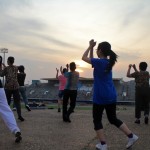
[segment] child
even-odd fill
[[[135,89],[135,119],[136,117],[135,123],[140,124],[141,112],[141,110],[144,110],[144,114],[145,118],[144,120],[145,124],[148,124],[149,120],[148,115],[149,117],[149,80],[150,76],[148,71],[146,71],[147,67],[147,63],[145,62],[140,62],[139,67],[139,72],[136,68],[135,64],[133,65],[130,64],[127,72],[127,77],[131,78],[135,78],[135,84],[136,82]],[[132,67],[133,67],[135,71],[135,72],[131,74],[130,72],[131,68]]]
[[[29,111],[31,111],[31,110],[28,104],[28,101],[26,93],[26,88],[24,84],[26,76],[26,73],[24,72],[25,68],[23,65],[20,65],[18,68],[19,73],[18,71],[17,76],[17,77],[19,85],[19,91],[25,104],[25,108]]]
[[[61,108],[63,96],[64,94],[64,90],[66,83],[67,80],[65,76],[64,77],[65,72],[68,72],[68,64],[67,66],[66,64],[67,68],[63,68],[63,71],[62,69],[62,65],[60,68],[61,75],[58,76],[59,71],[56,67],[56,79],[60,80],[59,81],[59,89],[58,98],[59,96],[58,103],[58,112],[61,112]]]
[[[107,42],[105,42],[99,43],[97,50],[97,56],[100,58],[93,58],[93,49],[96,44],[97,43],[93,40],[89,41],[89,46],[82,56],[82,60],[90,64],[91,64],[94,69],[94,74],[93,72],[94,78],[94,83],[93,104],[93,118],[94,128],[96,132],[99,139],[99,143],[96,146],[97,149],[102,150],[107,150],[107,145],[104,133],[102,122],[102,115],[105,108],[107,116],[107,117],[110,123],[114,125],[118,128],[125,134],[126,134],[128,138],[128,142],[126,146],[127,150],[128,149],[138,140],[138,137],[129,130],[125,123],[118,119],[116,115],[116,91],[113,83],[112,74],[112,69],[115,64],[117,60],[117,56],[111,49],[111,45]]]
[[[66,79],[67,77],[67,82],[65,87],[63,101],[63,121],[66,122],[71,122],[70,117],[70,115],[74,110],[76,103],[77,91],[79,76],[79,72],[75,71],[76,70],[76,66],[75,62],[71,62],[69,66],[70,68],[70,72],[66,72],[65,75]],[[69,99],[70,99],[70,106],[68,110],[67,107]]]

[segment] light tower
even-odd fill
[[[5,53],[8,53],[8,49],[6,48],[0,48],[0,53],[3,53],[3,62],[5,65]],[[4,76],[3,78],[3,86],[4,84]]]
[[[5,65],[5,53],[8,53],[8,49],[6,48],[0,48],[0,53],[3,53],[3,62]]]

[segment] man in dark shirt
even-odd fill
[[[139,69],[140,71],[137,70],[135,64],[133,65],[130,64],[127,72],[127,77],[131,78],[135,78],[135,84],[136,82],[135,91],[135,115],[136,119],[135,123],[140,124],[141,112],[141,110],[144,110],[145,122],[145,124],[148,124],[149,118],[148,120],[149,112],[149,80],[150,76],[148,71],[146,71],[147,67],[147,63],[145,62],[141,62],[139,65]],[[135,71],[135,72],[131,74],[130,72],[131,68],[132,67],[133,67]]]

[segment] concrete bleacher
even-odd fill
[[[58,83],[54,83],[56,82],[49,84],[50,83],[45,83],[31,84],[31,85],[27,87],[27,96],[29,100],[29,102],[36,101],[38,102],[49,101],[57,102],[58,96]],[[120,104],[134,104],[134,100],[135,88],[134,88],[135,86],[134,81],[130,81],[132,82],[126,82],[118,84],[115,83],[115,85],[117,92],[117,103]],[[77,98],[77,102],[84,103],[92,103],[93,91],[90,84],[87,84],[87,88],[86,86],[79,88]],[[124,90],[127,94],[124,97],[123,94]]]
[[[45,83],[43,83],[36,85],[32,85],[27,88],[27,93],[28,99],[34,98],[41,99],[39,98],[50,99],[56,99],[57,97],[56,91],[58,91],[58,89],[54,87],[52,87],[49,85]],[[33,91],[35,92],[32,92]]]

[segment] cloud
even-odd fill
[[[79,47],[73,44],[68,43],[61,40],[59,40],[53,37],[45,35],[39,34],[38,35],[39,37],[48,41],[49,42],[53,42],[51,43],[56,44],[64,47],[75,48],[79,48]]]
[[[32,6],[31,5],[31,1],[27,0],[7,0],[9,1],[5,0],[7,1],[3,0],[0,0],[0,12],[6,12],[11,9],[14,8],[19,8],[17,9],[28,7]]]
[[[143,3],[138,3],[140,4],[137,4],[135,8],[133,5],[129,7],[128,6],[128,10],[127,8],[123,18],[122,23],[123,27],[126,27],[133,24],[133,22],[134,24],[136,20],[138,20],[141,15],[143,11],[145,6],[144,7]]]
[[[126,61],[131,61],[139,59],[141,57],[141,53],[136,51],[132,52],[133,51],[129,52],[125,52],[122,51],[118,52],[118,54],[119,58],[118,56],[119,61],[121,61],[126,62],[124,61],[128,62]]]
[[[32,45],[31,39],[34,38],[34,34],[31,32],[38,32],[40,30],[44,29],[46,25],[43,23],[33,18],[28,18],[22,19],[24,18],[18,18],[7,15],[0,15],[0,18],[2,22],[0,25],[0,33],[1,31],[0,38],[0,45],[5,45],[10,46],[8,45],[20,46],[24,46],[22,47],[23,49],[26,45],[26,49],[30,44]]]
[[[56,37],[52,37],[53,35],[52,33],[51,35],[51,30],[56,30],[55,28],[51,28],[48,34],[44,31],[47,29],[49,29],[48,25],[40,20],[33,18],[30,17],[26,18],[15,17],[8,15],[1,15],[0,18],[2,22],[0,25],[0,29],[1,33],[0,36],[1,42],[7,40],[7,42],[15,45],[15,44],[19,46],[31,48],[41,49],[45,50],[50,48],[44,48],[45,41],[47,44],[45,45],[51,44],[56,45],[62,47],[66,47],[74,49],[81,48],[71,43],[65,42],[65,39],[61,40],[60,39]],[[36,46],[34,45],[36,42]],[[42,48],[42,44],[43,42],[43,46]],[[7,17],[7,21],[6,19]],[[30,40],[31,39],[33,40]]]
[[[38,31],[45,28],[46,26],[42,21],[31,17],[16,17],[6,14],[8,15],[0,15],[0,18],[2,22],[1,22],[0,26],[0,30],[2,30],[4,32],[10,32],[14,33],[18,32],[19,33],[26,33],[28,31]]]
[[[122,72],[123,67],[127,66],[129,62],[138,62],[145,57],[149,58],[149,48],[150,50],[149,42],[150,36],[149,31],[150,21],[149,17],[150,13],[149,6],[149,0],[140,1],[142,0],[118,0],[111,1],[95,0],[91,1],[83,0],[72,0],[68,1],[64,0],[12,0],[0,0],[0,18],[1,22],[0,27],[0,46],[9,48],[9,55],[13,55],[18,60],[18,64],[27,62],[30,69],[27,73],[31,76],[33,73],[33,77],[37,78],[37,75],[43,77],[47,74],[54,74],[56,73],[46,71],[59,66],[75,60],[81,60],[81,56],[88,45],[88,41],[92,38],[99,40],[106,40],[110,42],[119,56],[117,65],[116,66],[117,72]],[[83,75],[90,76],[92,71],[91,67],[87,68],[79,63],[78,65],[79,69],[84,69]]]

